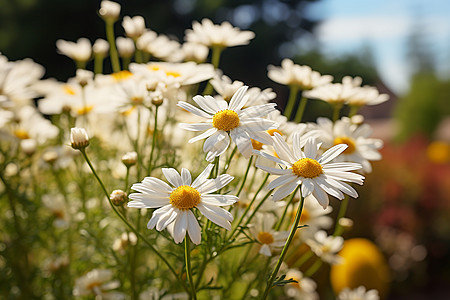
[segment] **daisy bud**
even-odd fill
[[[162,105],[164,100],[162,95],[159,93],[154,96],[153,96],[151,101],[153,105],[158,106]]]
[[[74,127],[76,128],[71,128],[70,141],[71,139],[71,145],[73,149],[80,150],[86,148],[89,144],[89,138],[87,133],[85,129],[84,128],[80,128]]]
[[[355,115],[351,117],[351,123],[357,125],[362,125],[360,124],[364,123],[364,117],[365,116],[357,114],[359,115]]]
[[[120,56],[124,58],[129,58],[134,54],[135,50],[135,48],[133,40],[129,38],[122,37],[118,37],[116,40],[117,49],[118,51]]]
[[[103,39],[97,39],[94,44],[92,48],[92,50],[94,54],[102,57],[106,57],[108,54],[109,49],[109,45],[107,41]]]
[[[134,152],[129,152],[122,156],[122,161],[125,166],[129,168],[130,167],[136,164],[138,155],[137,152],[132,151]]]
[[[111,201],[114,205],[119,206],[120,206],[127,202],[127,195],[124,191],[120,190],[115,190],[111,193],[110,198]]]
[[[114,2],[105,0],[101,2],[101,6],[99,12],[100,16],[106,21],[116,21],[119,17],[121,8],[121,4]]]
[[[343,217],[339,219],[339,225],[346,231],[348,231],[352,229],[353,225],[353,220],[352,220],[349,218]]]
[[[35,153],[36,149],[36,141],[33,139],[26,139],[20,141],[20,145],[22,150],[25,154],[30,156]]]
[[[58,154],[56,151],[48,151],[43,154],[42,159],[47,163],[51,165],[52,164],[57,160],[59,155]]]

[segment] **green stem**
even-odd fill
[[[244,212],[241,216],[235,227],[230,234],[228,239],[226,239],[227,241],[232,239],[233,236],[239,226],[242,222],[243,220],[246,216],[248,212],[251,208],[257,197],[257,196],[264,186],[267,181],[270,174],[268,173],[251,201]],[[268,194],[269,196],[270,194],[270,190]],[[264,200],[260,201],[263,202],[263,201]]]
[[[190,239],[186,234],[185,239],[185,254],[186,272],[187,276],[191,289],[191,297],[195,300],[197,299],[195,285],[193,280],[192,273],[190,257]]]
[[[336,219],[336,224],[333,236],[340,236],[343,232],[343,227],[340,225],[339,220],[345,216],[347,209],[349,201],[349,196],[347,195],[346,194],[344,198],[341,202],[337,218]]]
[[[319,270],[323,263],[322,260],[318,259],[317,259],[313,265],[304,273],[305,277],[310,277],[316,273]]]
[[[306,97],[302,97],[297,111],[296,114],[295,118],[295,122],[300,123],[302,120],[303,115],[305,110],[308,99]]]
[[[359,110],[360,106],[353,105],[351,106],[350,107],[349,117],[352,117],[357,114],[358,110]]]
[[[149,159],[148,166],[148,176],[150,176],[152,169],[155,164],[152,164],[154,152],[155,146],[156,148],[157,132],[157,126],[158,114],[158,110],[159,106],[156,106],[155,111],[154,127],[152,139],[152,146]]]
[[[103,72],[103,63],[104,57],[101,55],[95,55],[94,58],[94,73],[97,74],[102,74]]]
[[[90,168],[93,174],[97,181],[100,185],[111,207],[115,213],[136,235],[138,237],[158,256],[169,269],[186,292],[190,292],[188,288],[183,280],[181,280],[174,268],[170,264],[167,260],[148,240],[131,225],[125,217],[121,214],[113,204],[110,199],[109,195],[103,183],[97,174],[86,153],[84,149],[79,149]]]
[[[333,105],[333,122],[335,122],[339,119],[340,115],[340,112],[343,105],[342,103],[337,103]]]
[[[116,73],[120,71],[121,70],[120,65],[119,58],[115,42],[114,27],[114,22],[112,21],[107,21],[109,20],[105,21],[106,27],[106,33],[107,39],[109,43],[110,49],[110,58],[113,72]]]
[[[296,262],[294,262],[293,266],[296,266],[294,267],[299,268],[307,261],[312,257],[314,253],[310,250],[309,250],[301,256]]]
[[[213,65],[215,69],[218,69],[220,61],[220,57],[222,52],[224,48],[222,47],[213,47],[212,50],[211,64]],[[208,82],[203,92],[203,95],[210,95],[213,91],[213,87],[210,82]]]
[[[295,85],[291,85],[290,88],[290,93],[284,113],[285,116],[290,120],[291,115],[294,107],[299,89],[299,87]]]
[[[251,167],[253,160],[253,155],[252,155],[249,160],[248,165],[240,186],[236,195],[238,198],[246,182],[250,167]]]
[[[235,146],[232,152],[227,160],[227,161],[224,167],[223,173],[227,173],[226,172],[228,169],[230,165],[231,161],[233,157],[237,151],[237,146]]]
[[[143,54],[141,50],[136,47],[135,55],[135,59],[136,63],[143,63]]]
[[[300,194],[300,201],[296,216],[287,240],[283,248],[279,258],[275,267],[270,277],[262,298],[263,300],[267,299],[267,298],[272,287],[278,272],[285,257],[290,244],[292,241],[296,232],[301,216],[302,211],[303,209],[304,199]],[[294,192],[294,193],[298,190],[298,186]]]
[[[281,217],[276,225],[275,230],[278,231],[279,231],[283,223],[285,217],[287,213],[288,207],[292,204],[293,200],[295,197],[295,193],[292,193],[292,195],[287,203],[285,208]]]

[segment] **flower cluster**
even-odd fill
[[[124,16],[122,24],[126,37],[114,36],[114,23],[120,19],[120,4],[103,0],[98,14],[105,21],[107,40],[98,39],[93,45],[84,37],[75,42],[57,40],[58,52],[72,59],[77,67],[76,75],[65,82],[42,80],[43,68],[29,60],[11,62],[0,55],[0,128],[3,171],[1,178],[7,194],[20,200],[11,204],[12,225],[18,233],[23,231],[19,219],[35,214],[40,222],[42,208],[61,226],[41,225],[63,239],[46,242],[38,256],[45,256],[53,249],[67,255],[66,273],[53,272],[53,297],[63,299],[69,285],[75,297],[94,296],[104,299],[174,299],[203,297],[228,299],[256,297],[260,299],[287,297],[291,299],[318,299],[318,287],[312,277],[323,264],[337,265],[343,261],[339,254],[344,242],[342,221],[350,198],[358,198],[355,184],[362,185],[365,173],[371,173],[371,162],[380,159],[381,140],[370,138],[371,128],[355,115],[360,106],[380,103],[388,99],[372,87],[361,87],[361,79],[345,77],[343,83],[331,83],[334,77],[313,71],[309,66],[300,66],[288,59],[283,60],[280,67],[268,66],[268,77],[292,90],[283,114],[272,101],[278,96],[270,88],[250,87],[240,81],[234,81],[220,71],[220,55],[226,48],[248,44],[255,36],[254,32],[240,30],[227,22],[217,25],[206,18],[186,30],[184,44],[148,29],[142,16]],[[316,123],[301,123],[307,99],[319,99],[332,104],[338,116],[343,105],[352,106],[351,116],[333,119],[319,118]],[[356,292],[335,290],[340,299],[349,299],[366,291],[359,288]],[[103,74],[104,59],[109,55],[113,74]],[[304,91],[294,118],[291,113],[300,90]],[[23,288],[24,297],[33,298],[33,290]],[[24,257],[28,257],[26,245],[17,244]],[[330,214],[333,209],[340,210],[335,220]],[[17,274],[27,273],[25,267],[20,265]],[[94,70],[85,68],[94,59]],[[371,300],[377,292],[368,291]],[[39,96],[36,107],[32,101]],[[211,62],[206,61],[211,50]]]

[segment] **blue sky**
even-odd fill
[[[378,70],[388,86],[398,93],[407,91],[409,71],[406,58],[406,42],[412,27],[419,23],[435,55],[435,59],[440,67],[441,74],[448,77],[450,73],[450,0],[323,0],[310,5],[309,14],[317,19],[325,20],[316,30],[325,53],[329,55],[339,55],[343,53],[355,52],[364,45],[369,45],[373,50]]]

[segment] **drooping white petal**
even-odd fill
[[[197,245],[201,243],[201,230],[197,220],[192,212],[193,211],[188,210],[187,213],[187,231],[192,242]]]
[[[266,256],[270,256],[272,255],[269,245],[265,244],[263,244],[260,249],[259,252],[259,253],[264,255]]]
[[[182,211],[180,210],[179,214],[175,221],[174,225],[173,236],[175,243],[181,243],[184,239],[186,234],[188,218],[188,211]]]
[[[228,174],[220,174],[216,179],[212,179],[206,180],[201,184],[200,183],[197,189],[202,195],[211,193],[216,191],[222,188],[229,183],[234,179],[234,177]]]
[[[362,185],[363,184],[364,176],[355,173],[349,172],[343,172],[332,170],[327,170],[326,175],[331,178],[338,180],[352,182]]]
[[[201,134],[196,136],[192,138],[187,142],[192,143],[193,143],[200,140],[207,138],[214,134],[218,131],[217,128],[210,128]]]
[[[154,211],[151,218],[148,223],[147,226],[148,229],[153,229],[156,225],[161,215],[163,215],[168,212],[168,211],[173,209],[172,205],[170,204],[165,206],[164,206]]]
[[[218,130],[208,138],[206,140],[203,146],[203,150],[204,152],[208,152],[221,141],[226,139],[228,138],[228,134],[225,132],[221,130]]]
[[[302,180],[301,191],[303,197],[307,197],[309,195],[313,192],[315,187],[314,186],[313,180],[310,179],[310,178],[306,178]]]
[[[280,159],[274,156],[264,152],[257,150],[253,150],[253,154],[254,153],[260,156],[268,159],[278,164],[279,164],[285,165],[290,167],[293,165],[289,162],[287,162]],[[257,166],[258,168],[261,166]]]
[[[344,193],[349,195],[353,197],[353,198],[357,198],[358,196],[358,194],[354,188],[344,182],[342,182],[328,177],[324,180],[329,184],[335,187]]]
[[[290,174],[286,174],[279,177],[270,182],[268,186],[267,187],[268,190],[271,190],[285,184],[287,184],[292,181],[297,181],[298,178],[294,175],[291,172]]]
[[[337,169],[340,171],[348,171],[357,170],[361,169],[361,165],[359,163],[341,162],[339,163],[331,163],[324,165],[323,166],[323,170],[328,170]]]
[[[278,201],[284,198],[295,190],[298,185],[295,181],[293,181],[277,189],[273,195],[273,201]]]
[[[321,177],[316,178],[316,184],[327,193],[339,199],[343,199],[344,197],[344,196],[341,191],[340,191],[332,185],[328,183],[325,179],[327,177],[323,176],[319,176]]]
[[[231,225],[229,221],[224,218],[217,215],[210,209],[206,206],[201,203],[197,206],[197,207],[204,216],[214,223],[228,230],[231,230]]]
[[[253,149],[250,137],[247,132],[243,131],[238,128],[235,129],[230,131],[230,136],[231,138],[238,148],[239,151],[244,157],[248,159],[252,155],[252,151]]]
[[[319,187],[320,188],[315,188],[314,192],[309,196],[313,196],[321,206],[325,209],[328,207],[329,203],[329,199],[328,195],[324,190]]]
[[[276,132],[275,132],[273,138],[274,136],[274,142],[273,144],[275,151],[280,158],[281,159],[288,162],[292,163],[296,161],[296,160],[293,156],[289,148],[289,147],[281,135]]]
[[[156,229],[159,231],[163,230],[171,223],[175,220],[178,214],[178,212],[174,209],[172,208],[165,213],[160,215],[156,224]]]

